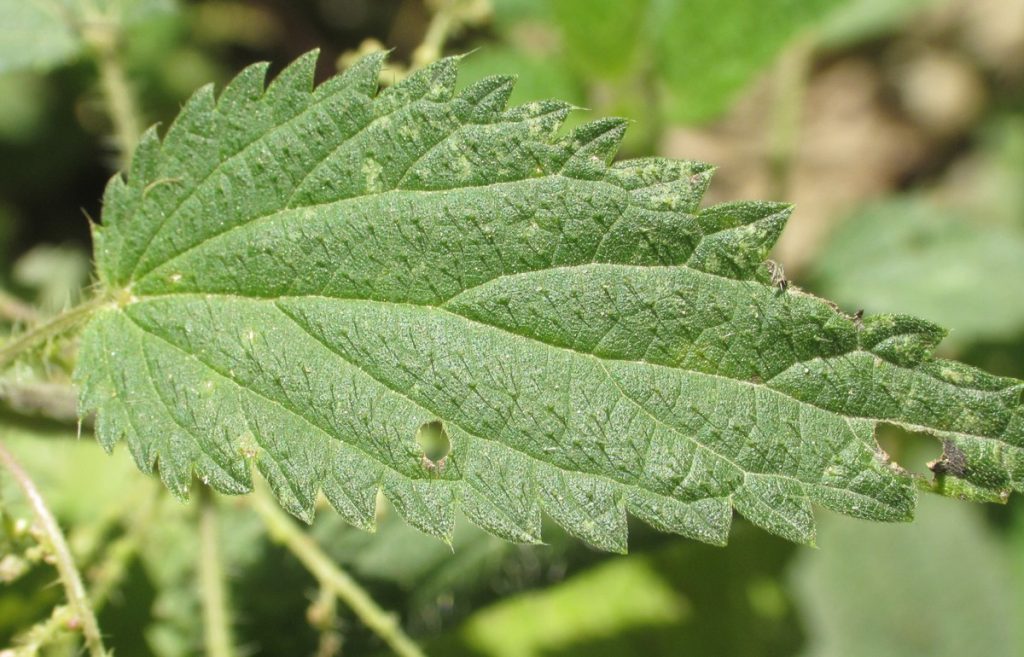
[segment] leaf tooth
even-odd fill
[[[294,113],[295,100],[301,98],[312,95],[313,90],[316,64],[319,57],[319,49],[315,49],[302,55],[286,67],[268,86],[262,100],[265,105],[271,108],[279,108],[286,118]]]
[[[103,223],[99,226],[106,226],[126,220],[134,210],[132,199],[137,197],[136,190],[129,186],[124,175],[119,172],[110,178],[105,188],[102,202],[103,210]]]
[[[767,531],[791,541],[814,546],[815,526],[810,500],[800,482],[793,479],[777,476],[748,473],[742,486],[734,492],[732,497],[735,508],[749,521]]]
[[[446,57],[419,70],[392,86],[385,89],[378,97],[377,102],[383,103],[382,108],[386,111],[392,106],[405,104],[423,98],[436,102],[447,102],[453,97],[457,79],[458,63],[462,57]]]
[[[470,120],[478,123],[493,122],[504,111],[515,84],[517,77],[507,75],[498,75],[485,78],[467,87],[458,95],[458,99],[470,104],[473,108],[469,116]]]
[[[104,192],[103,207],[103,224],[95,229],[97,269],[101,279],[116,284],[126,283],[119,274],[120,261],[123,256],[123,232],[112,227],[126,224],[135,213],[144,198],[147,187],[158,177],[157,168],[161,145],[156,125],[147,129],[140,138],[132,159],[127,177],[119,173],[110,179]]]
[[[296,479],[294,473],[286,472],[279,462],[271,458],[267,452],[263,451],[258,454],[255,461],[258,469],[261,474],[268,483],[274,496],[286,511],[306,523],[311,524],[314,518],[315,504],[315,494],[311,495],[308,491],[297,489],[292,485],[294,482],[307,483],[308,478]]]
[[[460,506],[470,520],[482,528],[503,539],[519,543],[541,543],[541,513],[533,477],[533,466],[525,456],[509,453],[491,441],[475,440],[466,457]],[[455,433],[462,432],[457,427],[451,427]]]
[[[409,524],[425,533],[436,537],[450,545],[454,531],[455,517],[455,498],[452,483],[446,480],[410,479],[395,471],[386,470],[382,479],[382,489],[385,495],[399,513]]]
[[[700,161],[676,160],[660,157],[643,157],[619,161],[612,164],[609,170],[609,180],[628,190],[642,189],[663,184],[681,183],[691,186],[699,183],[706,185],[717,167]]]
[[[166,438],[170,449],[166,449],[157,454],[155,466],[161,480],[171,493],[178,499],[184,501],[188,501],[193,479],[193,463],[197,455],[191,447],[188,438],[181,434],[172,434]]]
[[[625,118],[604,118],[577,127],[564,139],[561,145],[567,158],[561,168],[563,174],[570,177],[582,179],[597,179],[606,174],[609,164],[620,147],[628,122]]]
[[[170,126],[164,139],[161,155],[166,158],[170,155],[176,155],[180,150],[182,158],[195,159],[200,152],[202,160],[210,159],[206,153],[216,148],[214,124],[212,115],[216,106],[214,86],[211,82],[201,87],[188,99],[180,112]]]
[[[330,78],[319,85],[314,92],[314,97],[318,99],[330,95],[350,91],[368,97],[372,97],[377,93],[381,71],[389,55],[389,51],[377,51],[359,59],[350,66],[340,75]]]
[[[141,195],[157,174],[158,157],[161,147],[157,126],[153,125],[146,129],[140,137],[132,158],[127,178],[127,182],[135,194]]]
[[[244,113],[248,107],[259,100],[265,92],[266,78],[270,63],[264,62],[259,62],[248,66],[244,69],[230,81],[221,93],[217,101],[218,110],[225,115]]]
[[[926,360],[948,332],[934,323],[906,315],[878,315],[864,318],[858,336],[860,346],[892,363],[906,367],[912,367]]]
[[[570,113],[576,109],[572,104],[557,100],[542,100],[522,104],[507,109],[502,115],[502,119],[508,122],[523,122],[528,124],[536,135],[537,141],[542,141],[551,137],[564,122]]]
[[[194,465],[194,474],[202,483],[223,494],[234,495],[244,494],[252,491],[251,473],[241,458],[234,463],[219,463],[209,455],[202,450],[198,450]]]
[[[381,466],[340,442],[336,442],[328,447],[331,451],[328,468],[322,484],[324,493],[332,506],[345,521],[366,531],[374,531],[376,527],[376,502],[382,476]]]
[[[687,264],[693,269],[737,279],[750,279],[762,268],[765,259],[781,233],[792,211],[792,206],[780,203],[748,202],[738,202],[718,205],[705,209],[699,216],[698,221],[704,235]]]
[[[723,546],[727,544],[732,515],[732,508],[727,498],[708,498],[686,502],[650,493],[639,488],[631,488],[626,495],[628,512],[657,530],[673,533],[716,546]]]
[[[535,470],[542,509],[571,534],[602,550],[625,554],[628,549],[626,508],[623,496],[622,486],[604,478],[577,473],[567,473],[549,466],[538,465]]]

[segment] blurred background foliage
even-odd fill
[[[1024,0],[0,0],[0,324],[8,332],[73,303],[89,284],[88,218],[98,216],[102,189],[121,157],[104,97],[104,62],[119,62],[145,122],[169,122],[192,91],[209,80],[221,85],[252,60],[270,60],[276,70],[309,48],[321,48],[319,76],[328,77],[364,50],[393,48],[383,85],[442,53],[473,52],[463,62],[464,83],[495,73],[519,74],[513,102],[558,96],[585,108],[569,121],[616,113],[634,120],[621,156],[662,155],[718,164],[708,201],[740,198],[791,199],[798,208],[774,255],[796,284],[834,299],[848,312],[909,312],[950,328],[941,352],[1008,376],[1024,373],[1024,208]],[[986,508],[926,497],[913,525],[879,526],[820,512],[819,550],[793,547],[737,521],[728,549],[711,548],[635,525],[628,557],[600,555],[549,527],[545,547],[512,546],[461,523],[452,549],[412,530],[383,505],[376,535],[347,527],[325,507],[310,531],[318,542],[392,610],[432,654],[508,657],[568,655],[730,655],[859,656],[1024,655],[1024,502]],[[0,381],[0,433],[42,488],[68,533],[115,654],[171,656],[201,654],[196,509],[171,500],[135,469],[123,448],[109,456],[78,432],[68,376],[75,354],[56,345]],[[219,498],[220,526],[240,650],[257,655],[361,655],[383,653],[381,642],[317,591],[315,582],[266,532],[242,500]],[[52,569],[33,546],[29,512],[9,481],[0,478],[0,653],[24,634],[62,602]],[[884,427],[878,438],[895,459],[918,472],[939,451],[933,441]],[[72,634],[60,633],[42,655],[77,655]]]

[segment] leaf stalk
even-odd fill
[[[5,368],[18,357],[49,339],[60,335],[72,329],[90,317],[92,313],[108,301],[104,298],[98,297],[73,307],[26,331],[3,344],[0,348],[0,370]]]

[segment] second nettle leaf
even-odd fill
[[[931,432],[945,440],[947,459],[936,465],[948,490],[985,498],[1020,488],[1024,478],[1022,384],[929,356],[943,332],[927,322],[895,315],[854,320],[821,299],[773,285],[764,260],[790,213],[788,205],[737,203],[698,209],[712,171],[704,164],[652,158],[611,163],[625,128],[622,120],[598,120],[562,136],[557,132],[571,107],[555,100],[505,108],[513,78],[494,76],[456,92],[457,59],[445,59],[380,92],[376,84],[384,56],[374,54],[314,89],[312,53],[264,86],[265,64],[247,68],[216,99],[211,86],[196,92],[162,140],[151,130],[142,140],[129,173],[110,182],[95,237],[98,274],[109,303],[85,329],[77,372],[83,411],[96,410],[98,439],[108,449],[124,438],[140,467],[185,496],[195,475],[224,493],[250,491],[252,459],[286,509],[308,521],[320,489],[348,522],[371,528],[379,489],[414,527],[450,538],[457,507],[479,526],[511,541],[538,542],[543,512],[581,539],[607,550],[625,551],[627,512],[661,529],[717,544],[725,543],[734,508],[762,528],[796,541],[814,541],[813,503],[876,521],[908,519],[916,500],[912,478],[887,460],[872,438],[878,420]],[[431,426],[448,437],[447,455],[426,458],[416,436]]]

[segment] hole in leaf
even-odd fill
[[[907,471],[930,478],[932,473],[927,464],[941,457],[943,453],[943,447],[940,441],[930,434],[919,432],[912,432],[893,425],[880,423],[876,431],[876,439],[879,445],[889,456],[890,460],[898,464]]]
[[[422,450],[424,457],[434,464],[443,460],[451,452],[451,443],[442,422],[435,420],[422,424],[416,433],[416,441]]]

